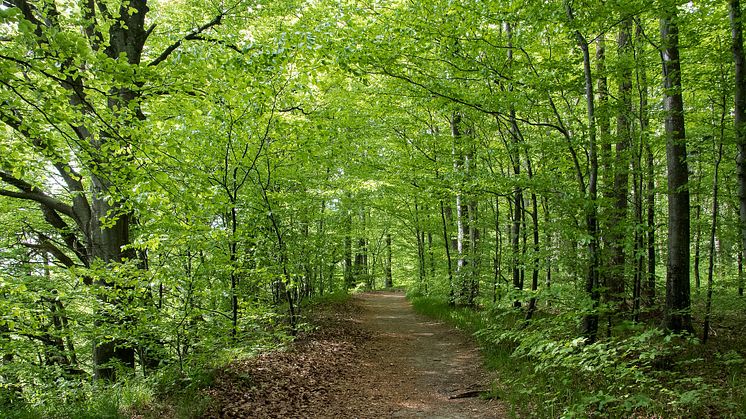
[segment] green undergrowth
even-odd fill
[[[619,321],[609,337],[588,346],[578,335],[578,315],[571,310],[562,310],[558,307],[541,307],[531,322],[524,322],[524,312],[505,306],[486,304],[480,309],[450,306],[445,298],[410,294],[409,298],[418,312],[445,322],[475,336],[483,352],[487,368],[496,372],[498,377],[489,397],[499,398],[509,404],[513,415],[523,417],[746,417],[746,399],[744,392],[744,357],[736,350],[714,344],[703,345],[695,337],[666,334],[660,329],[652,326]]]
[[[32,395],[26,390],[23,398],[0,400],[0,418],[15,419],[60,418],[90,419],[109,418],[115,419],[136,417],[143,418],[199,418],[210,406],[211,400],[203,391],[213,383],[218,373],[235,361],[252,357],[264,352],[280,349],[294,340],[286,324],[278,320],[272,329],[248,325],[246,334],[236,342],[225,341],[221,344],[211,340],[209,345],[183,358],[181,362],[173,361],[145,377],[130,375],[114,384],[97,384],[89,381],[60,376],[54,379],[47,376],[27,377],[35,382],[35,390]],[[341,292],[327,294],[302,301],[299,329],[308,330],[313,326],[306,323],[306,314],[318,307],[333,309],[349,300],[349,294]],[[0,398],[12,391],[12,386],[7,383],[0,383]]]

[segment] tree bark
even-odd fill
[[[582,52],[583,58],[585,89],[589,143],[589,176],[588,189],[586,197],[586,224],[589,237],[588,248],[588,266],[585,286],[585,290],[591,301],[590,311],[584,315],[582,323],[582,333],[588,343],[594,343],[597,337],[599,315],[597,311],[600,299],[599,284],[599,261],[597,205],[597,192],[598,162],[596,138],[595,108],[590,56],[588,42],[580,31],[576,30],[574,34],[576,41]],[[574,22],[574,13],[569,3],[565,1],[565,7],[569,20]]]
[[[684,115],[678,35],[677,12],[675,6],[664,10],[665,15],[660,19],[660,28],[662,43],[661,53],[664,85],[664,103],[668,184],[668,256],[666,286],[666,301],[663,327],[675,332],[693,332],[690,310],[690,203]]]
[[[746,57],[744,53],[742,12],[739,0],[729,0],[729,12],[732,36],[732,47],[735,69],[735,81],[734,97],[735,101],[734,112],[734,119],[737,150],[737,157],[736,161],[738,180],[739,211],[741,240],[741,260],[746,254]],[[742,285],[739,289],[739,295],[743,294]]]
[[[495,244],[494,267],[494,275],[492,287],[492,299],[494,304],[497,300],[499,283],[502,275],[502,234],[500,226],[500,210],[499,197],[495,195]]]
[[[392,239],[390,233],[386,233],[385,242],[386,240],[386,254],[385,277],[385,287],[389,288],[393,287],[392,270]]]
[[[609,273],[608,290],[611,300],[624,306],[625,288],[625,252],[626,222],[628,207],[628,196],[629,160],[628,151],[631,140],[630,116],[632,112],[631,92],[632,86],[631,68],[628,62],[631,57],[631,19],[627,19],[622,22],[617,41],[618,53],[621,61],[618,75],[619,95],[620,102],[617,114],[617,132],[616,152],[614,168],[614,206],[609,226],[611,239],[610,244],[611,251]]]
[[[638,77],[639,109],[639,121],[642,143],[641,147],[645,151],[646,165],[644,177],[646,181],[645,190],[645,202],[646,212],[645,229],[646,235],[645,240],[647,265],[644,282],[644,304],[649,308],[655,303],[656,289],[656,281],[655,216],[655,163],[648,131],[649,124],[648,85],[646,66],[637,64],[636,69]],[[643,34],[643,28],[636,22],[635,33],[637,56],[644,54],[644,46],[647,42]]]
[[[444,244],[447,262],[447,275],[449,286],[449,305],[454,303],[453,274],[451,251],[451,241],[448,232],[448,224],[446,214],[445,206],[442,198],[439,203],[442,225]]]
[[[718,149],[714,166],[713,187],[712,219],[709,240],[708,274],[707,281],[707,289],[705,313],[705,318],[703,328],[703,337],[702,342],[707,343],[709,335],[712,301],[712,295],[714,267],[715,241],[717,227],[719,207],[718,197],[719,187],[718,181],[719,171],[719,167],[722,157],[722,140],[718,145]]]

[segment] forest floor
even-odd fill
[[[288,350],[274,352],[232,364],[219,374],[212,386],[206,390],[212,401],[204,418],[332,418],[379,418],[386,417],[409,418],[489,418],[508,417],[506,407],[498,400],[484,400],[478,396],[480,392],[490,389],[491,377],[485,370],[478,349],[469,337],[446,325],[415,313],[401,292],[375,292],[356,295],[351,300],[315,312],[311,321],[319,328],[300,337]]]

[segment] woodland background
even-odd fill
[[[406,286],[417,308],[475,332],[503,380],[495,391],[521,414],[538,416],[635,415],[739,416],[745,411],[743,257],[746,246],[746,90],[740,1],[546,1],[448,0],[380,1],[3,0],[0,10],[0,291],[0,409],[3,415],[101,417],[167,394],[189,394],[212,367],[284,344],[308,325],[303,314],[308,301],[358,288]]]

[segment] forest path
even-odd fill
[[[358,317],[361,327],[371,332],[373,336],[367,343],[361,362],[363,378],[370,384],[360,389],[386,406],[387,416],[395,417],[458,418],[491,418],[508,416],[499,402],[482,400],[478,397],[451,398],[464,394],[490,388],[490,377],[483,367],[482,358],[473,341],[458,331],[446,325],[416,313],[402,293],[387,292],[364,293],[354,297],[362,309]]]
[[[303,335],[286,351],[271,352],[231,364],[219,374],[212,386],[206,392],[213,403],[201,417],[210,418],[495,418],[508,417],[506,407],[498,400],[484,400],[478,397],[455,397],[490,388],[491,376],[485,371],[478,349],[469,337],[446,325],[416,313],[402,292],[371,292],[354,296],[350,301],[325,307],[312,315],[313,323],[319,326],[317,330]]]

